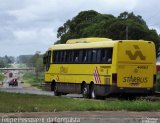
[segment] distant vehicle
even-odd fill
[[[48,49],[45,55],[44,59],[45,69],[46,69],[45,76],[45,82],[46,87],[52,91],[54,91],[56,95],[71,93],[81,93],[84,97],[95,98],[99,96],[106,96],[110,94],[146,94],[150,94],[155,92],[156,76],[156,59],[155,46],[152,41],[136,40],[118,40],[114,41],[110,39],[102,38],[84,38],[80,39],[74,39],[70,40],[65,44],[60,44],[54,45]]]
[[[158,61],[156,64],[157,73],[160,73],[160,63]]]
[[[9,82],[9,86],[18,86],[17,78],[16,80],[15,78],[10,81]]]

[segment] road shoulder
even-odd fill
[[[113,123],[151,123],[159,123],[160,121],[160,112],[144,112],[124,111],[64,111],[60,112],[31,112],[7,113],[0,113],[1,120],[7,118],[37,118],[41,119],[41,122],[40,121],[36,123],[50,122],[53,122],[53,120],[57,122],[58,122],[66,118],[71,119],[77,119],[77,123],[79,121],[83,123],[92,123],[96,122],[103,123],[109,122],[108,123],[112,122]],[[42,121],[43,118],[44,121]]]

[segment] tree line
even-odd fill
[[[15,63],[24,64],[28,67],[34,67],[35,69],[35,73],[38,74],[41,72],[44,72],[43,58],[43,54],[40,54],[40,52],[37,52],[33,55],[21,55],[16,58],[12,56],[9,56],[5,55],[4,57],[0,57],[0,68],[12,67],[11,66],[11,64]]]
[[[4,57],[0,57],[0,68],[5,68],[10,66],[10,64],[15,62],[15,58],[14,57],[5,55]]]
[[[38,72],[43,72],[44,71],[43,58],[43,54],[40,54],[40,52],[37,52],[33,55],[20,55],[17,59],[17,63],[26,64],[28,68],[29,67],[34,67],[35,69],[35,71],[38,75]]]

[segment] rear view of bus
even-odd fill
[[[117,44],[117,66],[115,71],[117,71],[117,84],[116,82],[118,92],[129,93],[150,93],[154,92],[154,89],[156,81],[156,56],[154,43],[149,41],[119,41]]]

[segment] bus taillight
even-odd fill
[[[115,83],[116,85],[117,81],[117,74],[112,74],[112,83]]]

